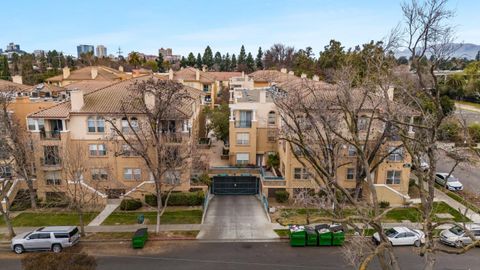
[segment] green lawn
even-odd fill
[[[480,209],[475,205],[470,202],[460,195],[451,191],[447,191],[443,190],[443,192],[453,199],[469,208],[475,212],[480,213]]]
[[[156,224],[156,212],[138,212],[116,211],[111,214],[101,225],[124,225],[135,224],[137,223],[137,219],[140,214],[143,214],[147,224]],[[200,210],[181,210],[177,211],[167,211],[162,215],[161,220],[161,224],[200,224],[203,212]]]
[[[57,213],[45,212],[23,212],[14,218],[12,222],[14,227],[26,227],[49,226],[76,225],[78,225],[78,214],[71,212],[61,212]],[[90,212],[84,214],[84,221],[87,225],[99,212]],[[0,224],[2,226],[4,226],[4,222],[2,217]]]
[[[387,222],[391,221],[392,222],[399,222],[403,220],[408,220],[412,222],[418,222],[422,219],[421,212],[417,208],[413,207],[407,207],[405,208],[395,208],[389,211],[386,215],[384,221]],[[470,220],[444,202],[434,202],[433,211],[433,216],[434,214],[433,221],[438,221],[441,220],[434,215],[440,213],[449,213],[454,217],[453,220],[457,222],[469,221]]]
[[[274,230],[276,234],[280,237],[285,237],[289,236],[289,230],[287,229],[278,229]]]
[[[131,239],[134,234],[133,232],[98,232],[96,233],[87,233],[83,239],[92,240],[114,240],[127,239]],[[150,232],[151,236],[167,238],[191,237],[196,237],[200,231],[196,230],[193,230],[191,231],[167,231],[161,232],[158,236]]]

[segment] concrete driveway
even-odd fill
[[[257,240],[278,239],[277,235],[273,230],[273,226],[268,220],[265,212],[259,200],[254,195],[217,195],[211,201],[207,211],[204,223],[197,237],[198,239],[209,240]]]

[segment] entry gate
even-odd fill
[[[212,189],[212,193],[218,195],[251,195],[258,194],[259,190],[259,181],[257,177],[253,176],[214,176],[213,179]]]

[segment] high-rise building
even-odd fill
[[[89,52],[94,53],[94,46],[92,45],[78,45],[77,48],[77,57],[80,58],[82,54],[88,53]]]
[[[101,45],[97,45],[96,50],[96,56],[99,58],[107,57],[107,48],[105,46]]]
[[[37,59],[38,58],[45,56],[45,51],[43,50],[34,50],[33,53]]]
[[[172,62],[176,62],[180,60],[181,56],[179,55],[173,55],[173,52],[171,48],[165,48],[167,49],[162,48],[158,50],[160,55],[161,53],[165,61]]]

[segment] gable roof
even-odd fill
[[[210,71],[206,72],[208,75],[216,80],[221,81],[227,81],[231,78],[234,77],[238,77],[242,76],[242,72],[221,72]]]
[[[87,66],[89,67],[84,67],[76,70],[72,70],[67,78],[63,78],[63,74],[51,77],[46,79],[47,82],[59,82],[65,80],[79,81],[86,80],[100,80],[115,81],[125,79],[130,76],[118,70],[104,66]],[[95,78],[92,78],[92,70],[96,68],[97,70],[97,74]]]
[[[279,71],[277,70],[259,70],[249,74],[250,77],[256,82],[267,82],[272,83],[270,82],[280,83],[299,78],[297,76]]]
[[[78,90],[83,90],[84,94],[87,94],[94,91],[105,87],[110,85],[114,83],[115,82],[110,81],[92,80],[88,80],[86,81],[82,81],[74,82],[65,86],[65,89],[70,91],[80,89]]]
[[[215,81],[214,77],[206,72],[196,69],[192,67],[187,67],[178,71],[174,72],[174,80],[195,81],[197,81],[196,77],[196,73],[199,72],[199,82],[204,83],[210,84],[214,82]]]
[[[13,90],[17,92],[29,92],[32,90],[32,86],[21,84],[16,83],[6,80],[4,80],[0,79],[0,92],[9,90]]]
[[[122,105],[129,105],[129,103],[125,103],[126,100],[130,100],[135,93],[132,90],[132,84],[152,78],[156,80],[159,79],[153,76],[144,76],[126,80],[111,84],[107,86],[84,94],[84,105],[79,112],[71,112],[71,101],[66,101],[54,106],[37,112],[30,115],[29,117],[36,118],[67,118],[72,114],[118,114],[122,113]],[[204,95],[203,91],[187,86],[182,87],[192,96],[191,100],[185,102],[180,108],[175,108],[180,112],[188,116],[189,116],[193,113],[192,108],[192,103],[200,100],[200,97]],[[132,114],[142,113],[131,106],[125,108]]]

